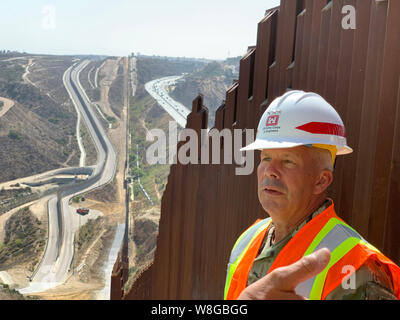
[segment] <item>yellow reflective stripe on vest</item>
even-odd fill
[[[339,224],[343,225],[348,228],[352,229],[355,233],[357,233],[355,230],[348,225],[342,221],[336,218],[331,218],[316,236],[313,240],[309,247],[307,249],[303,256],[306,256],[312,253],[318,245],[323,239],[335,226]]]
[[[360,241],[364,240],[355,230],[348,225],[342,221],[336,218],[331,218],[324,226],[315,237],[305,252],[303,256],[306,256],[324,247],[329,249],[331,253],[331,256],[337,249],[336,253],[340,252],[339,248],[340,248],[347,239],[352,238],[359,239]],[[311,292],[314,287],[314,297],[316,296],[315,293],[318,287],[317,276],[315,276],[299,284],[296,288],[296,293],[305,297],[311,298]],[[327,274],[329,268],[325,270]],[[322,279],[325,281],[326,276]],[[323,288],[324,281],[322,284],[322,290]],[[322,277],[318,279],[321,281]],[[332,255],[331,258],[333,259]]]
[[[259,234],[268,227],[271,222],[270,217],[261,221],[246,231],[239,237],[234,246],[232,250],[232,254],[239,245],[245,248],[240,251],[240,255],[232,261],[233,262],[229,264],[228,271],[225,285],[224,294],[224,299],[226,299],[231,281],[233,275],[236,269],[242,258],[247,251],[250,245]],[[254,232],[253,236],[243,244],[241,243],[247,234]],[[231,257],[229,261],[231,262]]]
[[[319,300],[321,299],[324,286],[327,274],[330,268],[336,263],[352,249],[358,244],[363,241],[359,238],[349,237],[338,246],[335,250],[331,252],[331,256],[330,261],[327,267],[320,273],[316,277],[312,288],[310,294],[309,299],[314,300]]]
[[[257,230],[264,225],[265,229],[269,224],[271,220],[272,219],[268,218],[263,220],[262,220],[254,224],[241,234],[241,235],[235,243],[235,244],[231,252],[231,255],[229,261],[230,264],[233,264],[247,246],[249,242],[250,242],[254,239],[254,235]]]

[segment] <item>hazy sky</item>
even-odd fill
[[[280,0],[109,0],[47,0],[0,0],[0,49],[18,50],[31,53],[74,54],[127,55],[132,52],[150,55],[180,56],[216,59],[242,55],[247,51],[247,47],[256,44],[257,23],[263,18],[266,9],[279,5]]]

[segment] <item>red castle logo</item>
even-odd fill
[[[272,115],[274,116],[269,116],[267,119],[266,124],[267,128],[269,126],[277,126],[278,124],[279,119],[279,115]]]

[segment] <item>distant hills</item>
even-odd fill
[[[171,59],[147,57],[142,56],[137,59],[137,67],[138,79],[140,83],[144,84],[149,81],[160,78],[168,76],[179,75],[183,73],[191,73],[205,65],[205,62],[194,60],[187,60]]]
[[[226,91],[230,87],[234,80],[238,78],[240,56],[222,61],[212,61],[202,66],[193,72],[185,75],[182,80],[177,83],[175,87],[171,88],[170,95],[175,99],[191,109],[192,102],[198,94],[202,94],[204,98],[203,103],[209,110],[209,127],[214,126],[215,116],[215,112],[225,99]]]

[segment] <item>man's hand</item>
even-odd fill
[[[318,274],[328,265],[330,258],[330,253],[328,249],[323,248],[310,255],[307,256],[288,266],[278,268],[252,284],[242,291],[237,300],[305,300],[305,298],[296,294],[295,289],[297,285]]]

